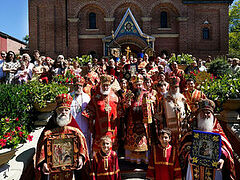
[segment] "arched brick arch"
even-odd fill
[[[79,33],[87,34],[91,33],[95,34],[94,33],[104,34],[106,29],[106,25],[104,19],[105,16],[106,18],[105,12],[99,7],[94,4],[89,4],[85,6],[80,10],[80,11],[78,15],[79,20],[80,18],[79,25]],[[93,31],[87,31],[85,30],[89,28],[89,14],[91,13],[95,13],[96,15],[96,28],[99,29],[95,32]]]
[[[133,0],[120,0],[122,1],[118,1],[111,9],[110,14],[109,12],[110,17],[113,17],[116,10],[116,9],[125,4],[132,4],[136,7],[137,7],[143,11],[145,12],[141,12],[145,14],[146,13],[145,10],[147,8],[141,8],[139,7],[144,7],[143,3],[142,5],[141,2]]]
[[[120,37],[117,39],[115,40],[119,43],[118,44],[122,45],[127,44],[132,44],[137,46],[141,49],[144,49],[147,45],[145,41],[143,41],[140,37],[134,36],[130,36],[130,35],[128,36],[124,36]]]
[[[157,1],[150,6],[148,10],[147,14],[149,17],[152,13],[152,12],[156,7],[161,6],[167,7],[177,14],[180,15],[183,13],[180,11],[181,7],[180,8],[181,4],[180,3],[174,2],[174,4],[169,0],[160,0],[162,1]]]
[[[80,12],[81,12],[82,9],[89,6],[93,6],[99,9],[100,10],[101,10],[105,17],[108,17],[109,12],[107,8],[101,3],[94,1],[87,1],[89,2],[79,4],[79,7],[78,5],[76,12],[75,10],[75,14],[74,17],[78,17]]]

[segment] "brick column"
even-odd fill
[[[69,38],[68,49],[68,56],[70,57],[74,57],[78,55],[79,44],[78,41],[78,24],[79,18],[68,18],[69,23],[68,24],[68,34]]]
[[[224,8],[220,9],[219,19],[220,18],[219,26],[220,30],[220,51],[222,54],[226,54],[228,52],[229,40],[228,28],[229,24],[228,9],[228,7],[226,7],[223,9]]]
[[[179,52],[182,53],[182,52],[187,53],[188,49],[188,28],[187,23],[188,17],[177,17],[177,21],[179,22]]]
[[[114,28],[114,22],[115,18],[113,16],[112,18],[110,17],[108,18],[104,18],[104,20],[106,23],[106,34],[104,35],[108,36],[112,34],[112,30],[113,31],[117,30],[112,28]]]
[[[143,26],[142,31],[147,34],[151,35],[152,34],[151,31],[151,22],[152,18],[150,17],[142,17],[141,20],[142,18]]]

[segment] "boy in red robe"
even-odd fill
[[[97,179],[98,180],[121,180],[120,171],[118,164],[118,157],[115,151],[112,151],[112,142],[110,137],[108,136],[103,136],[101,139],[101,150],[94,155],[92,166],[92,173],[90,174],[93,180]]]
[[[181,174],[181,170],[177,153],[177,149],[176,148],[171,146],[169,143],[171,140],[171,131],[167,129],[161,129],[159,133],[159,139],[160,143],[153,146],[151,153],[149,165],[148,164],[147,178],[156,180],[160,179],[167,180],[181,180],[182,178]]]

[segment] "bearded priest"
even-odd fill
[[[117,147],[117,141],[116,137],[117,133],[118,114],[119,106],[119,101],[118,97],[114,92],[111,87],[112,79],[112,77],[108,75],[102,75],[100,78],[100,84],[97,89],[95,94],[92,96],[90,101],[86,108],[83,112],[82,114],[87,118],[88,118],[89,126],[90,129],[93,134],[93,146],[92,144],[93,154],[94,154],[100,150],[101,149],[100,145],[101,140],[100,139],[104,136],[108,136],[112,139],[113,147],[114,151]]]
[[[186,178],[186,180],[195,180],[195,179],[199,180],[203,179],[224,180],[232,180],[236,179],[235,174],[235,169],[231,145],[228,140],[224,132],[217,119],[215,118],[214,113],[215,103],[208,99],[204,99],[199,102],[199,107],[196,113],[196,120],[193,121],[197,123],[195,129],[205,132],[218,133],[221,137],[221,156],[218,162],[218,168],[212,168],[193,164],[189,161],[191,160],[190,152],[192,144],[192,131],[188,132],[181,140],[181,146],[179,151],[180,155],[180,163],[182,167],[182,173]]]
[[[43,131],[38,141],[37,147],[36,158],[36,179],[48,179],[61,180],[59,179],[71,180],[73,177],[73,169],[80,170],[89,159],[87,146],[85,138],[82,132],[77,128],[71,127],[67,125],[71,122],[70,108],[73,98],[68,94],[61,94],[56,97],[57,106],[53,116]],[[56,168],[61,165],[61,169]],[[71,168],[67,167],[72,164]]]

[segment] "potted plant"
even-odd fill
[[[33,103],[30,97],[30,90],[26,84],[24,85],[1,84],[0,84],[0,118],[8,117],[10,118],[14,118],[19,117],[17,118],[21,119],[21,123],[27,125],[32,123],[33,107]]]
[[[82,72],[80,72],[84,75],[87,74],[87,64],[90,62],[92,62],[92,56],[90,55],[83,55],[80,57],[76,56],[78,57],[72,59],[75,61],[79,61],[78,62],[82,69]]]
[[[23,124],[22,123],[20,119],[18,117],[14,119],[6,117],[0,119],[1,128],[0,129],[0,166],[6,163],[14,156],[18,146],[21,144],[26,142],[26,140],[32,141],[32,137],[33,136],[29,135],[29,130],[27,129],[27,125]]]
[[[30,97],[35,109],[40,112],[49,112],[55,109],[56,105],[55,101],[55,97],[59,94],[66,93],[68,93],[68,87],[65,86],[54,82],[47,84],[40,83],[39,81],[32,81],[27,85],[30,92]]]
[[[169,60],[169,63],[176,62],[177,62],[177,63],[179,67],[180,68],[184,70],[185,70],[185,68],[189,65],[194,62],[193,56],[190,54],[186,54],[182,53],[181,55],[177,55],[177,56],[173,53]]]
[[[240,77],[238,72],[238,74],[224,74],[224,75],[217,78],[212,81],[207,81],[202,85],[201,90],[206,94],[208,98],[213,100],[216,101],[219,107],[221,107],[217,109],[221,112],[222,108],[227,109],[232,109],[230,110],[239,109],[240,107]],[[225,103],[228,101],[232,101],[227,104]]]
[[[60,84],[70,87],[70,90],[73,90],[73,86],[78,76],[74,74],[74,71],[72,70],[67,70],[66,74],[64,75],[60,75],[54,76],[53,81],[59,84]]]
[[[213,61],[208,64],[207,63],[208,68],[208,72],[213,74],[213,75],[218,77],[223,76],[226,74],[230,74],[231,73],[230,66],[227,61],[225,57],[217,57],[217,58],[213,60]]]

